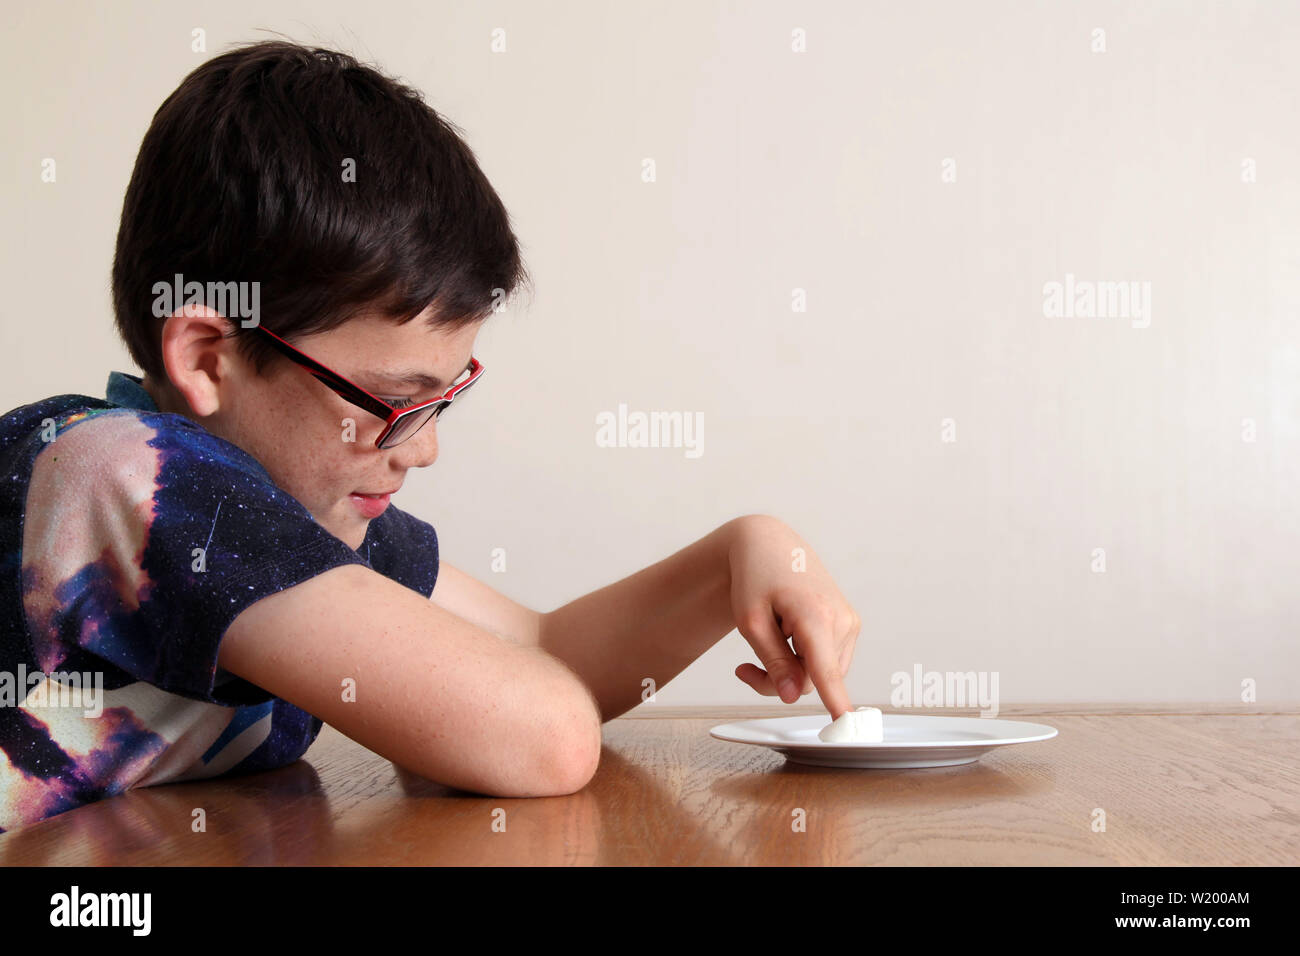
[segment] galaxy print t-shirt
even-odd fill
[[[342,564],[363,564],[428,597],[438,572],[438,539],[432,526],[392,507],[370,522],[363,545],[355,550],[317,524],[303,505],[276,485],[255,458],[182,416],[158,412],[138,378],[115,372],[110,377],[106,400],[65,394],[13,410],[0,419],[0,831],[14,829],[132,788],[275,768],[301,758],[321,728],[321,720],[216,666],[219,642],[236,615],[258,600]]]

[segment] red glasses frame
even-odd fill
[[[408,407],[396,408],[297,349],[275,333],[258,324],[255,328],[269,337],[270,343],[279,351],[349,402],[384,420],[386,426],[375,441],[376,447],[382,449],[394,447],[410,438],[432,419],[437,418],[456,396],[479,378],[484,370],[484,365],[471,355],[469,378],[452,386],[440,396]],[[409,424],[418,415],[425,416],[413,427]],[[404,422],[406,428],[398,430]]]

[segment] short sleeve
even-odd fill
[[[33,657],[47,674],[71,659],[84,665],[85,654],[106,663],[118,683],[140,680],[185,697],[229,705],[267,702],[273,695],[217,668],[219,643],[233,619],[258,600],[340,565],[365,562],[358,553],[318,524],[302,504],[278,487],[253,457],[181,416],[113,408],[59,431],[56,440],[35,455],[27,491],[22,548],[22,596]]]
[[[427,597],[431,596],[435,586],[439,567],[439,551],[437,533],[432,525],[390,505],[379,517],[371,521],[360,550],[374,570]]]

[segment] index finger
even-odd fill
[[[814,612],[804,610],[793,615],[792,629],[797,652],[821,699],[834,720],[853,709],[850,697],[845,686],[843,675],[840,671],[833,622]]]

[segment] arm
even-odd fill
[[[539,644],[542,614],[513,601],[444,561],[440,561],[434,589],[431,598],[435,603],[454,614],[516,645],[535,646]]]
[[[737,626],[765,666],[743,663],[735,675],[761,694],[792,702],[816,687],[832,718],[852,709],[844,682],[861,622],[807,544],[782,522],[762,514],[736,518],[657,564],[545,614],[537,614],[443,563],[432,598],[444,607],[516,644],[540,648],[567,664],[596,699],[602,721],[611,720],[640,703],[645,677],[661,688]],[[791,573],[792,546],[805,551],[804,573]],[[775,679],[790,677],[795,686],[782,692]],[[793,633],[793,650],[785,635]]]
[[[641,703],[642,679],[650,677],[658,690],[736,627],[730,601],[731,580],[728,554],[734,528],[743,518],[734,520],[665,559],[626,578],[577,599],[541,617],[539,646],[567,663],[586,684],[598,702],[602,721],[609,721]]]
[[[367,567],[346,564],[260,600],[239,614],[223,636],[218,657],[220,666],[311,713],[378,754],[426,778],[469,791],[502,796],[533,796],[571,793],[589,782],[600,756],[600,722],[588,690],[565,666],[534,647],[513,646]],[[356,680],[355,702],[344,701],[343,680]]]

